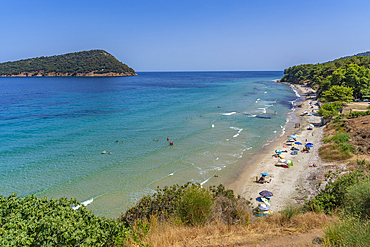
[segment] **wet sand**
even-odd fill
[[[274,195],[271,200],[271,210],[276,212],[296,203],[297,192],[300,186],[305,186],[307,177],[317,169],[316,167],[309,167],[309,165],[319,162],[318,150],[322,137],[323,129],[319,126],[322,118],[315,114],[308,116],[303,114],[304,110],[312,113],[312,110],[318,111],[317,101],[311,96],[300,102],[301,107],[296,107],[295,114],[287,124],[285,134],[269,144],[260,149],[257,154],[253,155],[237,173],[225,183],[226,188],[231,189],[237,194],[251,201],[255,207],[258,203],[255,198],[259,197],[259,192],[263,190],[271,191]],[[276,149],[287,150],[285,160],[293,160],[293,165],[288,168],[284,168],[280,166],[275,166],[279,159],[272,157]],[[298,135],[297,141],[303,143],[303,145],[294,145],[300,149],[297,155],[291,155],[291,147],[283,148],[292,133]],[[262,172],[268,173],[271,179],[270,183],[261,184],[256,182],[256,177],[260,178]],[[295,85],[300,91],[300,95],[306,96],[307,92],[314,92],[314,90],[300,85]],[[301,152],[306,142],[306,140],[314,144],[309,153],[305,153]],[[308,130],[310,122],[316,126],[312,130]],[[295,128],[295,123],[300,124],[300,128]],[[312,109],[310,104],[312,100]]]

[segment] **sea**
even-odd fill
[[[0,195],[5,196],[15,193],[22,198],[32,194],[38,197],[57,198],[63,197],[76,198],[95,214],[109,218],[116,218],[144,196],[155,193],[156,188],[191,182],[198,183],[205,187],[224,183],[234,175],[246,161],[262,147],[285,133],[285,126],[294,111],[294,103],[299,96],[294,88],[275,81],[283,76],[283,71],[234,72],[140,72],[135,77],[82,77],[0,78]]]

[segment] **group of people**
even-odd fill
[[[169,143],[171,146],[175,144],[173,142],[169,142]],[[154,141],[157,141],[158,143],[159,140],[155,138],[154,137]],[[169,137],[167,137],[167,141],[169,141]]]

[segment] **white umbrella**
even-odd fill
[[[283,163],[287,162],[286,161],[285,159],[279,159],[278,162]]]
[[[309,124],[309,126],[313,128],[315,126],[313,124]]]

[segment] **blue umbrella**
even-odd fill
[[[306,143],[306,145],[315,145],[312,143]]]
[[[294,135],[290,135],[290,137],[295,139],[299,136],[295,134]]]
[[[306,144],[305,147],[311,147],[309,148],[313,147],[313,145],[311,142],[310,144]]]
[[[282,153],[281,150],[277,150],[279,149],[275,150],[275,153],[280,154]]]
[[[268,176],[270,175],[264,172],[260,174],[263,176]]]
[[[295,144],[300,145],[304,145],[300,142],[295,142]]]
[[[269,191],[263,190],[265,191],[261,191],[259,194],[264,197],[268,197],[273,196],[273,193]]]

